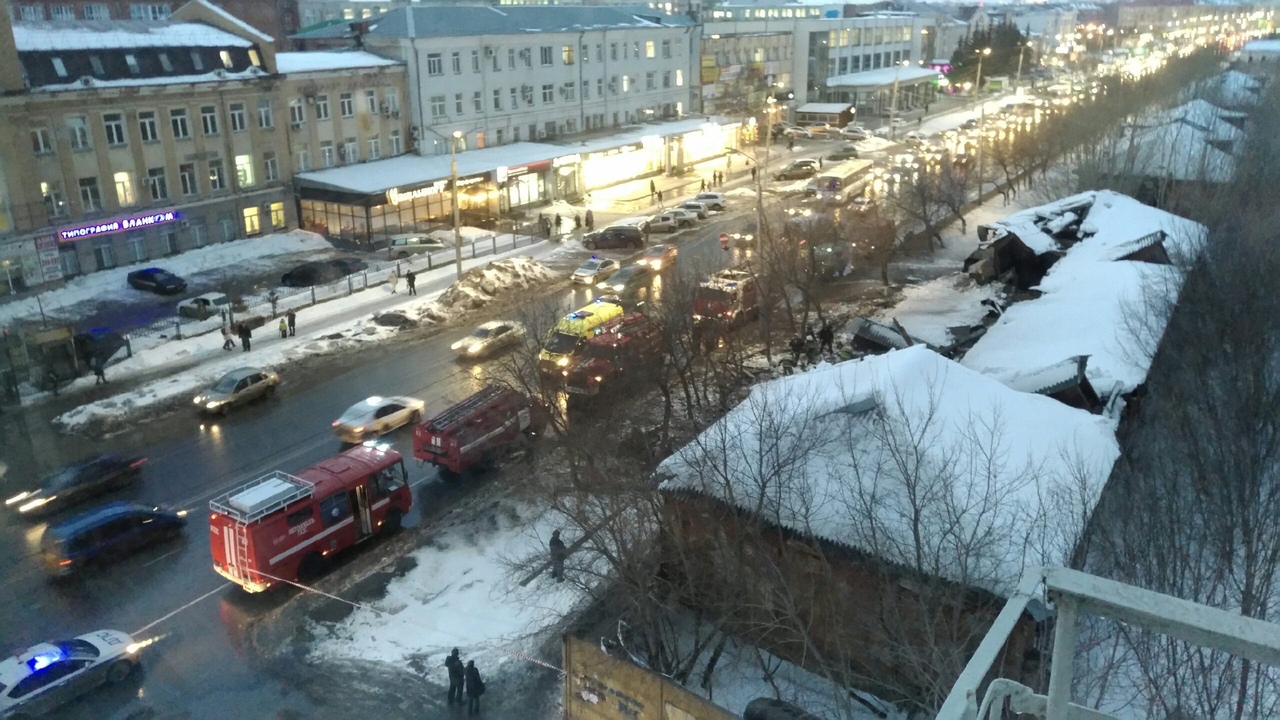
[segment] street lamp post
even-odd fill
[[[895,77],[892,91],[890,115],[890,129],[891,139],[896,139],[896,134],[897,128],[894,121],[897,119],[898,109],[897,101],[898,99],[900,71],[902,67],[909,65],[909,61],[903,61],[895,65]]]
[[[975,90],[980,98],[980,116],[978,150],[979,171],[978,178],[978,193],[981,198],[985,172],[985,161],[984,148],[987,138],[985,127],[985,101],[981,99],[981,84],[982,64],[984,57],[991,54],[990,47],[977,50],[979,61]]]
[[[1032,41],[1028,41],[1019,45],[1019,57],[1015,82],[1015,89],[1021,89],[1021,78],[1024,52],[1027,48],[1032,47]]]
[[[456,151],[457,145],[462,136],[461,131],[454,131],[450,137],[451,151],[451,195],[453,230],[453,236],[455,247],[455,253],[456,275],[460,278],[463,272],[462,263],[460,224],[460,216]]]

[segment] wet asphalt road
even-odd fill
[[[327,708],[274,679],[270,669],[257,666],[246,648],[245,628],[252,620],[288,601],[289,592],[249,596],[213,573],[204,519],[209,498],[277,469],[293,472],[330,456],[342,449],[327,424],[355,401],[374,394],[409,394],[427,400],[429,416],[483,386],[487,366],[459,364],[448,346],[471,329],[459,326],[425,341],[406,343],[386,352],[369,352],[367,365],[358,358],[341,363],[345,369],[291,383],[287,372],[279,396],[212,423],[181,411],[139,430],[98,442],[60,436],[46,426],[27,428],[11,414],[0,419],[0,455],[10,468],[0,482],[0,496],[8,497],[25,488],[27,480],[78,458],[105,450],[137,453],[148,457],[141,483],[112,497],[190,509],[186,539],[157,547],[72,583],[50,584],[35,554],[44,525],[0,512],[0,637],[11,652],[41,641],[109,628],[160,639],[143,653],[143,671],[123,685],[94,692],[57,714],[69,720],[116,718],[312,717]],[[719,231],[739,228],[741,221],[728,215],[704,223],[674,241],[682,247],[678,267],[704,269],[723,266],[729,258],[716,242]],[[445,489],[431,467],[419,468],[411,456],[407,427],[388,437],[405,456],[415,488],[415,510],[405,520],[406,526],[421,523],[421,509],[446,498]],[[579,288],[555,293],[566,308],[584,305],[595,297],[591,289]],[[621,252],[600,252],[620,258]]]

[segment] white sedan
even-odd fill
[[[571,276],[571,283],[594,284],[609,277],[620,269],[619,263],[615,260],[594,256],[582,264]]]
[[[340,440],[350,443],[358,443],[375,438],[408,424],[415,424],[421,420],[426,402],[416,398],[404,396],[383,397],[373,396],[352,406],[337,420],[331,424]]]
[[[0,717],[32,717],[53,714],[59,707],[104,683],[115,684],[126,680],[138,664],[138,652],[151,641],[137,643],[126,633],[113,630],[101,630],[68,640],[38,644],[22,652],[0,660]]]
[[[451,345],[451,349],[461,358],[477,358],[484,357],[518,342],[524,335],[524,328],[520,323],[499,320],[487,322],[479,326],[469,334]]]

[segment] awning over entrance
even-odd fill
[[[830,89],[837,89],[855,91],[875,89],[893,85],[896,81],[899,84],[916,83],[936,78],[941,75],[935,69],[915,67],[890,67],[830,77],[826,81],[826,86]]]
[[[800,113],[825,114],[839,114],[851,109],[850,103],[829,103],[811,102],[800,106],[795,112]]]

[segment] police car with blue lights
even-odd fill
[[[105,683],[113,684],[125,681],[138,664],[138,652],[149,642],[137,643],[126,633],[113,630],[101,630],[68,640],[38,644],[19,654],[0,660],[0,719],[32,718],[50,714],[66,703]]]
[[[592,255],[590,259],[584,262],[571,276],[571,283],[594,284],[611,276],[619,270],[621,266],[617,261]]]

